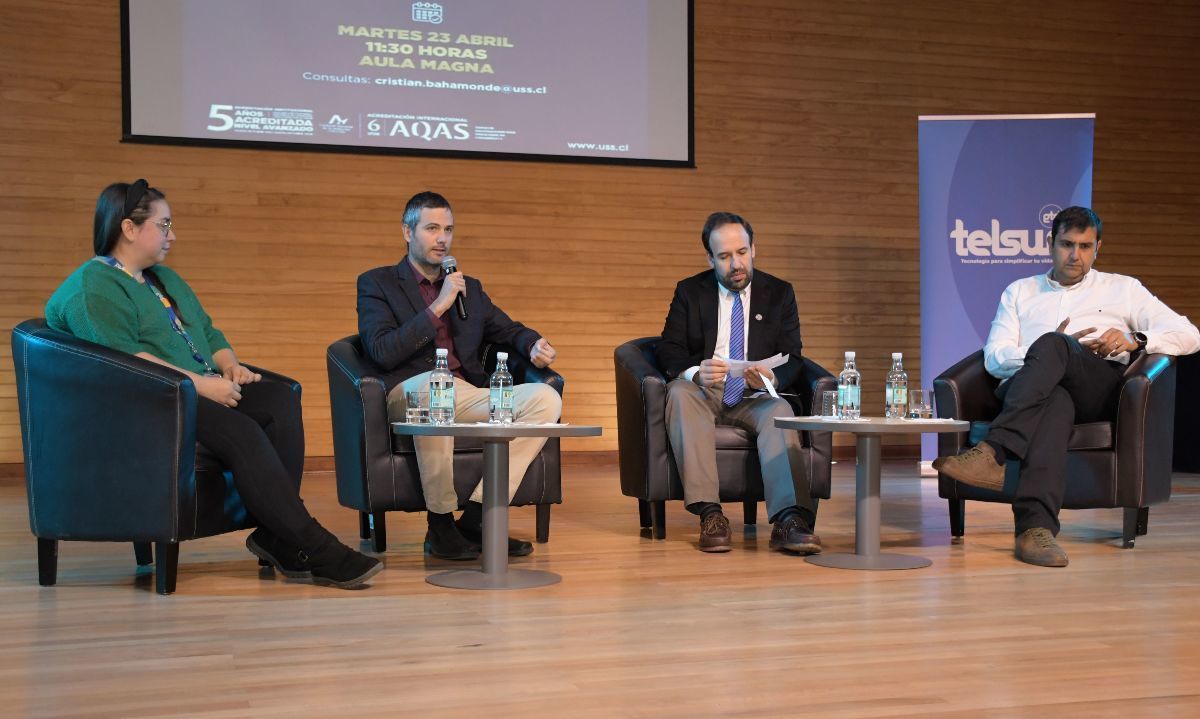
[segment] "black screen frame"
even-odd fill
[[[204,138],[191,138],[168,136],[133,134],[132,128],[129,0],[120,0],[122,64],[122,143],[161,145],[192,146],[364,155],[390,155],[512,161],[638,166],[695,169],[694,22],[694,0],[687,0],[687,138],[688,158],[684,160],[672,160],[542,154],[363,146]]]

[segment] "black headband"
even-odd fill
[[[132,184],[128,188],[125,200],[123,218],[129,218],[136,209],[148,189],[148,182],[144,179],[138,179]]]

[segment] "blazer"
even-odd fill
[[[714,272],[708,270],[678,282],[656,352],[658,363],[670,381],[676,378],[689,368],[712,356],[716,345],[718,326],[718,287]],[[791,284],[762,271],[754,270],[749,315],[749,332],[746,356],[748,360],[765,359],[781,352],[788,357],[788,363],[774,369],[779,390],[786,390],[799,375],[803,365],[801,354],[802,345],[795,294]]]
[[[364,351],[385,373],[383,378],[388,391],[410,377],[434,369],[436,330],[410,268],[402,266],[408,261],[406,256],[398,264],[372,269],[359,276],[357,283],[357,311],[360,337]],[[527,354],[540,337],[537,332],[511,319],[490,300],[477,279],[467,276],[464,301],[469,319],[461,321],[453,308],[443,316],[449,326],[455,353],[460,361],[462,374],[473,386],[486,387],[489,380],[483,365],[482,351],[485,344],[507,344]]]

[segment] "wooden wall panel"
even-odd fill
[[[603,439],[568,443],[569,450],[616,449],[611,350],[627,338],[658,334],[675,281],[705,267],[697,232],[708,211],[730,208],[750,218],[758,234],[758,266],[792,281],[797,287],[807,354],[836,371],[843,349],[858,350],[868,410],[880,403],[889,352],[903,351],[912,380],[920,376],[916,117],[921,114],[1096,112],[1095,205],[1107,224],[1101,268],[1137,275],[1170,305],[1199,318],[1200,145],[1195,130],[1200,104],[1200,7],[1192,2],[935,2],[695,1],[696,170],[685,170],[151,146],[120,144],[120,65],[117,3],[108,0],[36,1],[0,5],[0,324],[6,356],[12,324],[38,314],[57,283],[89,254],[91,212],[97,192],[108,182],[145,176],[168,193],[180,232],[169,262],[187,277],[242,356],[303,381],[310,455],[332,454],[323,350],[331,340],[355,332],[354,285],[360,271],[396,261],[404,252],[398,224],[403,201],[416,190],[436,188],[453,201],[459,230],[454,253],[508,313],[545,333],[558,348],[567,385],[566,421],[604,424]],[[19,431],[11,362],[0,362],[0,463],[21,461]]]

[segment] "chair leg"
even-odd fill
[[[371,538],[371,523],[370,514],[366,512],[359,512],[359,524],[360,538],[366,540]]]
[[[133,542],[136,563],[139,566],[146,566],[153,563],[153,551],[151,542]]]
[[[757,500],[745,500],[743,503],[743,519],[745,527],[755,526],[757,522],[757,508],[758,504]]]
[[[957,499],[948,499],[950,525],[952,537],[961,538],[965,532],[965,500]]]
[[[382,553],[386,551],[387,544],[385,512],[375,512],[371,514],[372,528],[372,551],[376,553]]]
[[[537,543],[543,544],[548,542],[550,524],[551,508],[551,504],[538,504],[536,507],[536,539]]]
[[[1123,520],[1122,547],[1127,549],[1134,547],[1136,537],[1144,535],[1148,532],[1148,507],[1132,508],[1124,508]]]
[[[665,539],[666,535],[665,518],[665,501],[657,501],[655,502],[650,502],[653,522],[652,535],[654,539]]]
[[[644,529],[648,529],[652,528],[653,524],[651,513],[651,506],[649,501],[639,499],[638,502],[640,527]]]
[[[56,580],[58,549],[58,540],[38,538],[38,562],[39,584],[43,586],[55,586]]]
[[[166,595],[175,592],[177,575],[179,544],[175,542],[157,542],[155,550],[156,558],[156,564],[155,573],[157,594]]]

